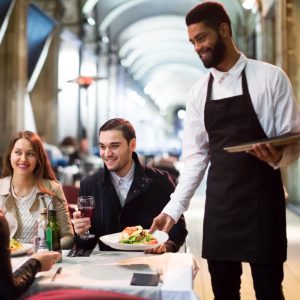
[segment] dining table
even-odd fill
[[[22,299],[43,291],[62,289],[78,289],[105,290],[134,295],[148,299],[159,300],[199,300],[193,289],[193,282],[196,275],[199,270],[199,266],[194,256],[190,253],[180,253],[148,254],[143,252],[121,251],[100,251],[94,249],[89,256],[68,256],[69,251],[64,250],[62,253],[62,263],[56,263],[50,271],[42,272],[38,273],[33,283],[24,295]],[[154,285],[147,285],[151,282],[144,282],[139,285],[131,285],[133,276],[143,276],[143,274],[151,274],[159,276],[159,281]],[[25,255],[21,256],[12,257],[12,265],[14,270],[27,260],[31,256]]]

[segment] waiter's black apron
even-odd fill
[[[242,73],[242,95],[216,100],[211,100],[213,77],[211,73],[208,85],[204,116],[205,126],[209,137],[210,161],[210,166],[208,171],[202,252],[203,258],[228,261],[241,261],[257,263],[281,262],[286,260],[287,245],[286,230],[285,200],[280,170],[275,170],[266,163],[247,153],[229,153],[223,150],[224,147],[231,146],[241,143],[267,137],[259,122],[252,104],[245,74],[245,69]]]

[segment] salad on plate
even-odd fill
[[[11,255],[14,256],[20,255],[22,254],[26,254],[31,248],[32,250],[32,244],[28,244],[22,243],[15,239],[11,239],[10,241],[10,245]]]
[[[139,225],[135,226],[131,226],[127,227],[121,232],[105,235],[100,237],[101,242],[102,242],[110,247],[118,250],[129,251],[137,251],[150,249],[155,248],[166,242],[168,239],[168,234],[165,232],[157,230],[150,234],[149,230],[143,229],[143,227]]]
[[[158,242],[156,238],[151,234],[148,231],[144,230],[142,226],[138,225],[136,226],[127,227],[122,231],[120,241],[118,242],[125,244],[157,244]]]

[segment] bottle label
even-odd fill
[[[46,231],[46,237],[48,248],[50,251],[53,250],[53,245],[52,232],[51,228],[47,228]]]
[[[48,249],[51,251],[56,251],[62,254],[60,242],[60,232],[56,230],[52,230],[52,229],[48,227],[46,231],[46,237]],[[62,262],[62,258],[61,258],[57,261],[58,263]]]

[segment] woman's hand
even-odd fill
[[[87,218],[81,217],[81,212],[79,211],[75,211],[73,214],[73,219],[71,220],[73,224],[75,233],[79,235],[84,235],[87,229],[88,230],[91,226],[91,222],[90,218]]]
[[[61,256],[61,254],[57,252],[53,251],[48,251],[50,252],[42,252],[33,254],[31,257],[37,260],[41,263],[41,270],[39,271],[47,271],[51,269],[54,264],[58,261]]]

